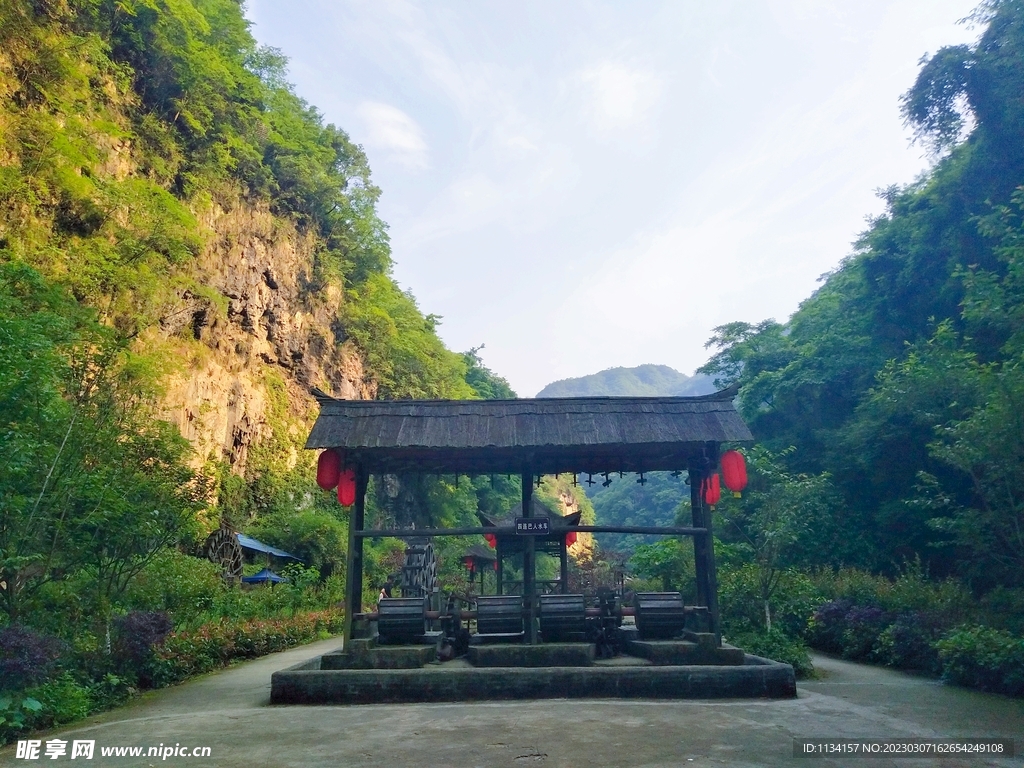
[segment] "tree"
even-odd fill
[[[685,593],[693,592],[694,555],[692,546],[689,542],[675,538],[664,538],[652,544],[641,544],[634,549],[630,562],[636,574],[645,578],[661,580],[662,591],[681,591]]]
[[[465,380],[480,399],[513,399],[517,397],[506,379],[496,374],[484,365],[478,353],[485,346],[482,344],[462,354],[466,367]]]
[[[920,473],[933,480],[949,504],[978,511],[994,502],[977,496],[974,488],[981,480],[976,462],[984,455],[984,477],[1005,482],[1012,472],[995,469],[1000,461],[974,424],[1006,415],[1019,355],[1024,349],[1024,289],[1019,214],[1024,176],[1024,107],[1018,95],[1024,90],[1024,4],[1019,0],[994,0],[984,3],[973,19],[984,27],[976,45],[947,47],[923,61],[919,76],[902,100],[905,119],[938,154],[933,169],[912,185],[881,190],[886,212],[872,219],[851,253],[786,323],[731,323],[718,327],[709,343],[717,351],[702,371],[739,385],[740,408],[758,441],[776,454],[793,445],[798,450],[786,459],[792,473],[814,476],[827,472],[843,501],[840,540],[856,544],[841,555],[844,563],[893,572],[902,561],[920,558],[933,576],[973,571],[980,547],[967,547],[951,527],[928,522],[935,516],[916,487]],[[1004,503],[1002,517],[993,512],[991,523],[1015,514]],[[994,411],[984,417],[986,402]]]
[[[773,598],[787,570],[802,560],[802,549],[811,546],[821,546],[826,537],[819,526],[834,515],[835,507],[828,475],[792,474],[781,462],[793,449],[776,455],[761,446],[749,452],[750,484],[742,499],[725,498],[717,510],[726,524],[721,531],[722,537],[732,539],[735,556],[748,562],[755,569],[757,597],[763,609],[765,629],[770,632],[772,628],[772,604]]]
[[[48,284],[37,272],[19,263],[0,264],[0,380],[0,402],[4,403],[0,453],[0,504],[0,565],[2,605],[10,620],[16,619],[26,596],[60,574],[88,571],[102,620],[108,618],[111,602],[158,551],[183,536],[206,500],[206,482],[187,465],[191,448],[172,426],[154,417],[151,388],[160,371],[149,359],[129,351],[125,343],[62,291]]]

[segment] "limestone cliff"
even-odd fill
[[[181,347],[188,360],[169,377],[164,403],[165,415],[196,448],[196,462],[226,461],[235,474],[244,474],[250,446],[271,436],[270,402],[282,394],[287,414],[275,427],[291,430],[289,442],[299,445],[316,412],[309,388],[315,386],[345,399],[373,398],[374,384],[366,379],[362,358],[352,343],[346,340],[337,319],[343,296],[339,287],[314,280],[314,237],[300,233],[293,224],[273,215],[266,206],[241,203],[229,210],[215,206],[199,217],[208,234],[206,245],[194,269],[194,279],[212,291],[212,296],[185,291],[180,306],[162,320],[160,334],[185,342]],[[269,390],[283,386],[285,391],[274,394]]]

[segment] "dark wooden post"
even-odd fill
[[[694,535],[695,562],[698,604],[707,606],[711,632],[715,634],[717,644],[721,646],[721,634],[720,615],[717,596],[717,582],[712,521],[712,511],[707,505],[701,493],[701,482],[709,474],[705,469],[698,467],[690,467],[689,474],[691,489],[692,523],[694,527],[706,528],[707,533]]]
[[[365,499],[368,482],[368,477],[360,465],[355,469],[356,479],[356,499],[349,516],[349,533],[346,578],[346,602],[343,629],[343,646],[347,651],[352,637],[353,615],[362,611],[363,539],[355,533],[364,529]]]
[[[693,539],[695,562],[695,575],[697,598],[697,605],[708,607],[708,585],[706,564],[707,560],[705,552],[706,546],[706,538],[699,534],[694,534]],[[704,502],[701,492],[701,485],[704,478],[704,472],[700,467],[691,466],[688,471],[691,499],[692,523],[694,528],[704,527]]]
[[[526,610],[526,639],[529,644],[537,644],[535,577],[535,537],[531,535],[526,535],[524,544],[523,569],[523,597]],[[522,474],[522,508],[524,517],[532,517],[533,473],[528,467]]]
[[[707,530],[706,539],[706,569],[707,591],[707,602],[711,626],[711,630],[715,635],[717,647],[721,647],[721,629],[720,616],[717,595],[717,577],[714,550],[714,544],[712,520],[713,515],[711,509],[705,508],[704,517],[704,526]]]
[[[501,550],[501,544],[499,539],[496,548],[497,567],[496,574],[496,595],[503,595],[503,560]]]
[[[568,594],[568,574],[567,551],[567,547],[565,539],[565,534],[563,534],[560,545],[560,568],[561,594]]]

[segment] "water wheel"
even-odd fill
[[[207,559],[221,567],[224,580],[240,579],[243,572],[242,568],[243,562],[242,551],[235,534],[230,528],[223,527],[209,535],[204,545],[204,552]]]
[[[438,591],[439,587],[437,572],[437,563],[432,543],[428,542],[424,544],[412,544],[405,550],[405,562],[402,568],[400,586],[403,597],[425,597]]]

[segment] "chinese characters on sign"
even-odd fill
[[[529,518],[523,517],[515,517],[515,531],[517,535],[546,535],[550,534],[550,519],[546,517]]]

